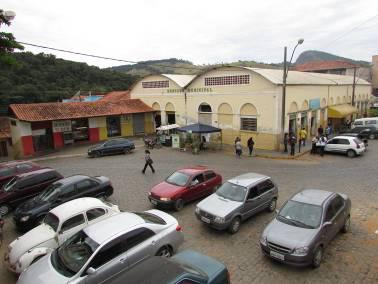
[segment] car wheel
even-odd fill
[[[350,216],[348,216],[347,219],[346,219],[344,224],[341,230],[342,233],[346,233],[349,232],[350,228]]]
[[[95,151],[94,157],[98,158],[101,157],[101,154],[98,150],[96,153]]]
[[[10,209],[10,208],[7,204],[4,204],[0,205],[0,215],[3,216],[9,213]]]
[[[130,149],[128,148],[124,148],[123,153],[126,154],[130,153]]]
[[[183,209],[184,205],[184,201],[181,199],[179,199],[175,201],[174,205],[174,209],[177,211],[179,211]]]
[[[232,234],[233,234],[237,233],[239,229],[241,224],[241,220],[240,217],[235,217],[232,221],[228,229],[228,231]]]
[[[323,254],[323,249],[320,245],[315,251],[313,257],[312,264],[313,268],[318,268],[320,265],[322,260]]]
[[[375,135],[374,134],[370,134],[369,137],[370,141],[371,140],[375,139]]]
[[[277,202],[277,200],[276,199],[272,199],[267,209],[268,209],[269,212],[274,212],[276,208]]]
[[[169,247],[164,247],[160,248],[156,254],[156,256],[167,257],[167,258],[172,256],[173,252],[172,251]]]
[[[347,152],[347,156],[351,158],[355,157],[356,156],[356,152],[353,150],[348,150]]]

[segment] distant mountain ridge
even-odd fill
[[[354,60],[348,58],[342,57],[328,53],[314,50],[309,50],[301,53],[298,57],[295,63],[297,65],[315,61],[344,61],[352,63],[358,65],[366,67],[370,66],[371,63],[366,61],[362,61]]]

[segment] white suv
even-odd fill
[[[347,155],[349,157],[354,157],[357,155],[361,155],[364,151],[365,153],[365,146],[363,142],[357,138],[356,137],[342,136],[336,136],[328,141],[324,149],[325,152],[330,152],[343,153]]]

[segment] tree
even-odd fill
[[[10,65],[15,64],[16,60],[12,56],[11,54],[13,53],[14,49],[20,49],[20,50],[24,49],[24,47],[18,43],[12,33],[0,32],[0,64]],[[0,9],[0,28],[2,24],[9,26],[14,16],[14,12],[11,17],[6,13],[10,13]]]

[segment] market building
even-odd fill
[[[147,76],[134,84],[130,91],[131,98],[143,100],[146,104],[155,110],[155,126],[177,123],[182,126],[198,122],[214,126],[222,129],[222,137],[223,143],[233,145],[236,137],[240,137],[244,146],[250,135],[254,137],[256,148],[274,150],[278,150],[282,141],[282,70],[227,66],[210,69],[198,75],[173,75],[167,74]],[[330,122],[336,131],[347,119],[351,119],[353,114],[359,111],[351,105],[353,90],[353,77],[349,76],[289,71],[287,75],[285,109],[285,132],[294,131],[301,127],[305,127],[311,135],[315,135],[319,125],[325,126]],[[355,85],[354,97],[356,102],[366,109],[371,91],[370,83],[362,79],[358,79]]]
[[[155,127],[153,120],[153,109],[138,99],[120,99],[119,93],[113,91],[107,99],[90,102],[42,103],[32,104],[13,104],[9,106],[9,113],[14,157],[19,158],[31,156],[38,153],[43,153],[49,150],[58,149],[63,147],[68,144],[81,143],[86,141],[95,142],[107,139],[111,137],[141,135],[154,133]],[[117,100],[111,99],[112,96],[116,96]]]

